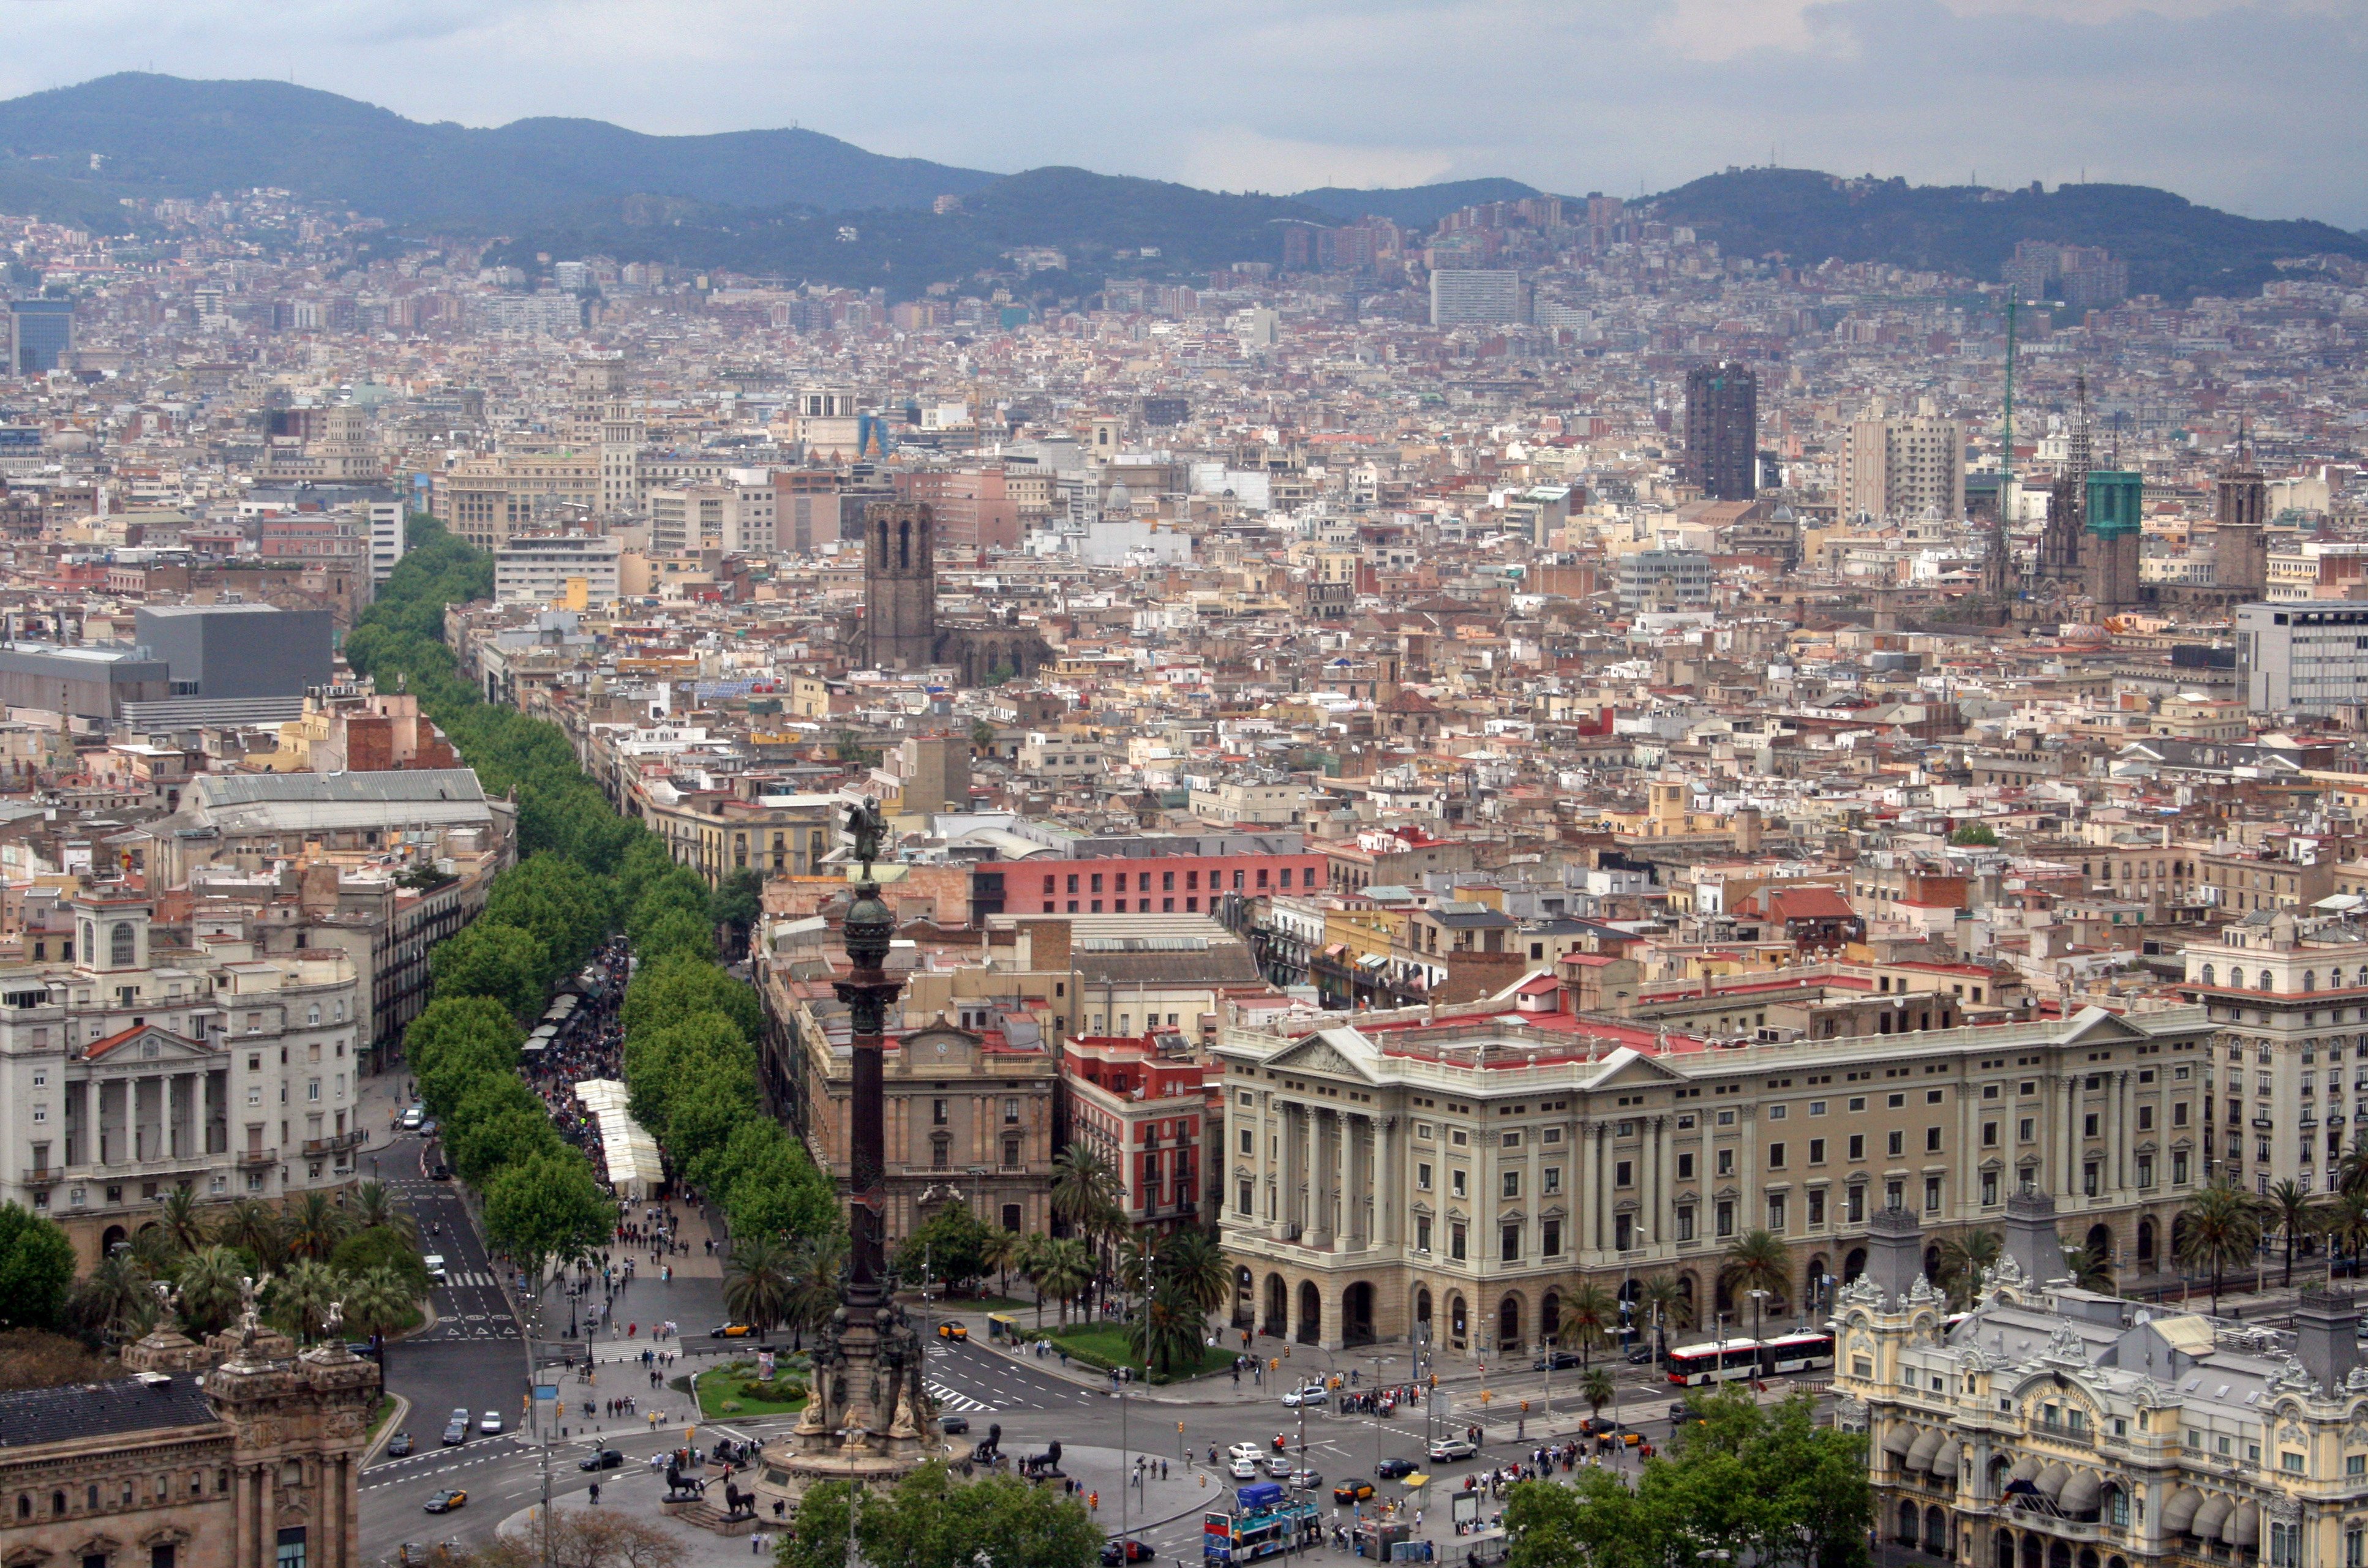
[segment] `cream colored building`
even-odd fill
[[[601,460],[598,452],[562,449],[544,452],[518,452],[465,460],[436,477],[431,504],[433,515],[467,543],[490,551],[507,543],[514,533],[547,532],[574,519],[589,519],[602,508]]]
[[[2204,1100],[2213,1023],[2192,1006],[2125,1017],[2089,1008],[2071,1018],[1708,1050],[1699,1040],[1563,1012],[1551,986],[1530,983],[1513,1011],[1501,1002],[1454,1012],[1369,1013],[1315,1031],[1228,1025],[1214,1050],[1226,1069],[1223,1237],[1236,1271],[1236,1320],[1326,1346],[1405,1336],[1411,1320],[1429,1319],[1452,1355],[1529,1348],[1557,1329],[1561,1300],[1585,1279],[1619,1292],[1646,1275],[1671,1275],[1706,1328],[1735,1307],[1719,1280],[1725,1252],[1740,1234],[1765,1227],[1787,1244],[1792,1281],[1768,1310],[1789,1322],[1865,1267],[1869,1216],[1894,1203],[1908,1206],[1938,1233],[1997,1224],[2008,1195],[2028,1179],[2058,1195],[2076,1241],[2100,1248],[2129,1277],[2163,1267],[2172,1216],[2205,1178]]]
[[[1842,465],[1846,515],[1882,521],[1912,518],[1931,511],[1949,522],[1964,516],[1964,427],[1952,420],[1921,416],[1864,419],[1853,422],[1845,432]]]
[[[1971,1315],[1955,1320],[1918,1271],[1924,1236],[1907,1212],[1879,1215],[1867,1274],[1840,1290],[1834,1319],[1841,1419],[1866,1426],[1881,1539],[1975,1568],[2130,1568],[2225,1564],[2238,1568],[2356,1568],[2368,1552],[2368,1372],[2360,1369],[2357,1312],[2348,1301],[2305,1290],[2287,1331],[2076,1290],[2063,1275],[2055,1212],[2044,1196],[2017,1195],[2006,1225],[2006,1252]]]

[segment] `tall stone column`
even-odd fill
[[[1378,1245],[1395,1245],[1402,1241],[1397,1218],[1401,1197],[1395,1168],[1395,1145],[1398,1118],[1383,1118],[1373,1124],[1375,1176],[1373,1188],[1375,1208],[1374,1239]]]
[[[1293,1240],[1292,1228],[1298,1221],[1303,1165],[1300,1144],[1304,1119],[1296,1104],[1278,1099],[1272,1103],[1279,1131],[1280,1157],[1280,1189],[1276,1219],[1272,1230],[1273,1240],[1282,1241]]]
[[[2081,1195],[2078,1185],[2079,1117],[2079,1075],[2067,1074],[2062,1084],[2061,1122],[2059,1142],[2061,1170],[2056,1186],[2067,1205]]]
[[[1372,1186],[1365,1176],[1372,1124],[1369,1117],[1347,1112],[1343,1117],[1343,1215],[1344,1250],[1362,1252],[1369,1243],[1373,1205]]]
[[[1310,1108],[1311,1167],[1309,1184],[1309,1213],[1304,1239],[1307,1245],[1318,1247],[1328,1246],[1334,1238],[1337,1217],[1338,1172],[1337,1115],[1321,1107]]]

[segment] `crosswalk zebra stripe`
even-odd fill
[[[991,1410],[996,1407],[957,1392],[940,1383],[931,1382],[924,1385],[928,1391],[942,1407],[961,1412],[982,1412]]]

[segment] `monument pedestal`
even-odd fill
[[[852,1481],[863,1486],[890,1485],[930,1460],[954,1457],[939,1429],[934,1403],[922,1385],[923,1356],[920,1337],[895,1303],[883,1300],[869,1306],[850,1300],[814,1339],[809,1403],[796,1429],[762,1448],[756,1486],[762,1511],[777,1496],[795,1505],[810,1486],[825,1480]]]

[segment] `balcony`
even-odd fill
[[[249,1149],[239,1151],[235,1156],[235,1164],[242,1168],[263,1168],[278,1163],[279,1155],[276,1149]]]
[[[63,1168],[56,1166],[41,1166],[20,1170],[20,1185],[28,1187],[54,1185],[63,1175]]]
[[[360,1147],[366,1141],[365,1130],[358,1129],[351,1131],[324,1138],[304,1140],[303,1151],[306,1155],[318,1155],[346,1151]]]

